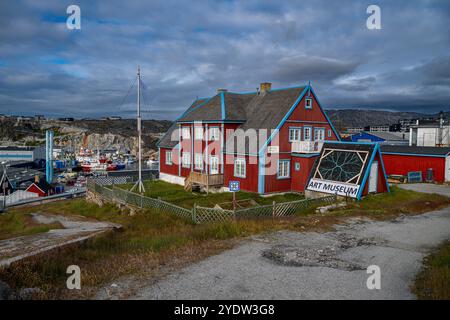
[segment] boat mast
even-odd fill
[[[138,142],[138,180],[131,190],[132,192],[136,186],[141,194],[145,192],[145,189],[142,180],[142,165],[141,134],[141,124],[140,103],[140,68],[138,65],[137,74],[137,120]]]

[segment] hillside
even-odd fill
[[[343,109],[341,110],[326,110],[328,116],[338,130],[347,127],[362,127],[370,125],[380,125],[397,123],[401,119],[411,119],[427,117],[438,117],[437,113],[433,115],[413,112],[395,112],[372,110],[350,109]],[[446,117],[450,116],[450,112],[446,112]]]

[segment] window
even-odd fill
[[[190,168],[191,160],[190,162],[191,157],[189,152],[183,152],[182,157],[182,166],[185,168]]]
[[[328,129],[328,136],[329,138],[332,137],[332,130],[330,129]]]
[[[305,101],[305,108],[308,109],[312,109],[312,99],[310,98],[306,98]]]
[[[190,128],[188,127],[182,127],[182,138],[185,139],[190,139]]]
[[[194,136],[195,140],[203,140],[203,127],[196,126],[195,128],[194,126]]]
[[[311,136],[312,128],[310,127],[304,127],[304,140],[307,141],[311,141]]]
[[[290,128],[289,131],[289,141],[291,142],[296,141],[300,141],[301,137],[301,128]]]
[[[166,151],[166,165],[172,165],[172,152],[170,151]]]
[[[202,170],[203,168],[203,157],[202,153],[195,153],[194,158],[194,168],[198,170]]]
[[[317,141],[321,141],[325,140],[325,129],[321,128],[316,128],[315,131],[314,136],[314,140]]]
[[[290,161],[288,160],[279,160],[278,163],[278,170],[277,177],[280,178],[289,178],[290,176]]]
[[[245,178],[246,176],[246,163],[245,159],[241,158],[237,158],[236,160],[235,158],[234,169],[234,176],[236,177]]]
[[[211,127],[209,130],[209,140],[212,141],[218,141],[220,138],[220,132],[218,127]]]
[[[295,171],[300,171],[300,163],[299,162],[295,162]]]

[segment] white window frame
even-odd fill
[[[294,167],[295,171],[300,171],[301,167],[301,166],[300,162],[295,162],[295,166]]]
[[[312,137],[313,131],[311,126],[305,126],[303,132],[304,130],[303,138],[304,136],[304,141],[312,141]],[[306,131],[308,130],[309,134],[309,138],[307,139]]]
[[[277,178],[280,179],[286,179],[290,178],[290,160],[282,159],[280,160],[278,160],[277,173]]]
[[[315,128],[314,131],[314,141],[324,141],[325,139],[325,128]],[[319,139],[319,132],[322,132],[322,139]]]
[[[190,139],[190,131],[191,131],[189,127],[182,127],[182,138],[185,139]]]
[[[190,152],[183,152],[182,155],[182,167],[185,168],[190,168],[191,164],[191,156]]]
[[[220,128],[215,126],[209,128],[209,136],[208,134],[209,141],[219,141],[220,139]],[[215,134],[212,133],[217,133],[217,135]]]
[[[194,139],[197,140],[203,140],[204,136],[204,131],[203,127],[199,126],[194,126]],[[199,132],[201,129],[201,133]]]
[[[302,128],[300,127],[293,127],[289,128],[289,142],[294,142],[301,141],[301,134]],[[294,132],[294,135],[293,137],[292,132]],[[297,134],[295,134],[296,131]],[[297,135],[297,138],[296,136]]]
[[[305,98],[305,109],[312,109],[313,102],[312,98]],[[308,107],[308,102],[310,102],[310,103]]]
[[[194,156],[194,169],[199,170],[203,170],[203,154],[201,153],[195,153]]]
[[[234,176],[240,178],[246,178],[246,162],[245,158],[236,158],[234,162]]]
[[[166,165],[171,165],[173,164],[172,159],[172,151],[166,151],[165,157],[166,159],[165,158],[166,162],[165,160]]]
[[[210,174],[219,174],[219,157],[214,155],[210,157]],[[216,170],[212,170],[214,169],[214,166],[217,166]],[[213,164],[216,159],[217,161],[215,165],[214,164]],[[212,172],[215,171],[214,173]]]

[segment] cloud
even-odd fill
[[[0,113],[12,112],[26,114],[43,113],[51,115],[98,116],[118,114],[133,117],[135,107],[135,88],[125,97],[135,76],[137,64],[141,66],[142,76],[147,88],[144,92],[146,117],[174,119],[198,97],[212,96],[218,87],[238,91],[254,90],[261,81],[272,81],[274,88],[305,84],[310,79],[325,108],[349,107],[405,109],[410,108],[432,112],[449,107],[450,85],[450,37],[450,8],[447,2],[397,1],[379,1],[382,14],[382,31],[369,31],[365,26],[367,4],[353,1],[332,2],[320,0],[314,2],[254,0],[207,1],[183,2],[173,0],[155,1],[80,1],[82,30],[70,31],[65,26],[64,19],[69,2],[46,0],[3,1],[0,5]]]

